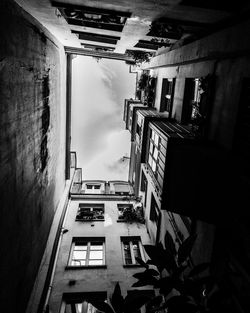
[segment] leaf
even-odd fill
[[[183,242],[180,246],[178,250],[178,263],[180,264],[184,262],[190,255],[192,249],[195,241],[197,237],[197,235],[195,234],[190,236],[185,240]]]
[[[132,275],[134,278],[139,279],[143,279],[145,276],[145,272],[138,272],[140,273],[136,273]]]
[[[150,312],[152,309],[152,308],[157,307],[159,307],[161,304],[163,300],[163,296],[159,295],[155,297],[148,302],[147,307],[151,308],[149,309]]]
[[[179,266],[179,267],[174,270],[176,271],[174,271],[172,276],[175,278],[179,278],[181,275],[185,270],[188,266],[186,265],[181,265],[183,266]]]
[[[132,287],[140,287],[144,286],[149,285],[147,281],[139,280],[133,284],[132,283]]]
[[[190,277],[198,275],[208,269],[208,268],[210,264],[211,263],[202,263],[196,266],[192,269],[191,270],[188,275]]]
[[[165,245],[166,249],[169,249],[170,250],[170,254],[171,253],[174,255],[176,255],[177,252],[176,251],[175,245],[172,237],[168,231],[166,231],[165,238]]]
[[[148,274],[147,275],[155,276],[159,276],[161,274],[159,272],[154,269],[148,269],[144,272]]]
[[[147,269],[149,268],[148,264],[141,259],[142,258],[136,257],[135,258],[136,260],[139,264]]]
[[[88,300],[94,307],[100,311],[104,312],[105,313],[116,313],[109,304],[103,301],[103,302]]]
[[[143,245],[144,248],[147,254],[151,260],[154,260],[156,255],[157,255],[157,250],[156,246],[150,245]]]
[[[149,276],[144,276],[143,278],[138,280],[137,282],[132,285],[132,287],[139,287],[149,285],[156,285],[154,284],[158,281],[157,280],[156,278],[152,276],[148,277]]]
[[[188,298],[184,296],[180,295],[178,296],[174,296],[167,300],[164,306],[167,308],[167,312],[170,313],[178,313],[182,312],[189,313],[193,313],[197,312],[197,306],[192,303],[190,303]]]
[[[149,257],[150,257],[151,261],[150,263],[146,262],[149,264],[152,264],[156,266],[159,270],[159,271],[163,270],[164,266],[164,257],[161,250],[158,246],[148,245],[144,245],[145,250]]]
[[[124,313],[128,313],[135,312],[141,308],[144,305],[150,301],[152,297],[148,295],[142,295],[141,292],[143,291],[136,291],[135,289],[135,291],[129,294],[125,297],[124,308]]]
[[[157,284],[157,288],[160,288],[159,292],[165,296],[166,296],[171,292],[174,287],[172,278],[168,276],[168,277],[161,278],[158,282]]]
[[[118,281],[115,287],[114,291],[111,298],[111,303],[116,313],[122,313],[122,309],[124,304],[124,299],[121,294],[121,290]]]
[[[173,255],[170,251],[170,250],[164,248],[161,242],[157,246],[158,251],[159,249],[159,254],[161,258],[163,264],[163,268],[164,268],[170,273],[171,273],[176,270],[177,266],[175,259],[174,253]]]
[[[159,272],[153,269],[147,269],[143,272],[136,273],[132,276],[140,280],[150,280],[154,279],[154,276],[159,276]]]

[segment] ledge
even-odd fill
[[[138,264],[133,264],[127,265],[129,264],[125,265],[124,263],[123,267],[126,268],[133,268],[144,267],[142,265]]]
[[[82,223],[91,222],[103,222],[106,220],[104,219],[97,219],[83,220],[77,219],[74,221],[79,222],[84,222]]]
[[[107,265],[90,265],[88,266],[67,266],[66,265],[65,270],[76,270],[91,269],[106,269],[107,267]]]

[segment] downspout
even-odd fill
[[[62,227],[64,226],[67,209],[69,202],[69,196],[68,196],[63,209],[59,222],[54,242],[51,255],[46,278],[43,290],[38,308],[37,313],[45,313],[49,312],[48,308],[48,304],[52,288],[52,283],[54,278],[55,270],[57,262],[62,235],[65,233],[65,229]],[[69,188],[69,193],[73,182],[73,178]]]
[[[58,228],[59,238],[56,244],[56,250],[53,262],[51,273],[50,277],[49,284],[45,301],[42,311],[42,313],[48,313],[49,311],[49,301],[53,286],[53,282],[55,274],[56,267],[61,243],[63,234],[67,232],[68,230],[64,228],[67,212],[67,208],[69,204],[70,200],[68,201],[67,202],[66,209],[64,215],[62,224],[61,228],[60,225]]]

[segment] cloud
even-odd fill
[[[92,57],[78,57],[73,60],[72,108],[72,146],[72,150],[77,151],[78,166],[83,168],[84,179],[106,179],[103,177],[109,177],[108,179],[119,179],[118,174],[126,176],[127,168],[121,166],[116,168],[115,164],[117,160],[127,153],[130,147],[130,140],[129,136],[124,134],[128,132],[124,130],[125,126],[123,120],[123,106],[125,98],[130,98],[135,88],[133,82],[133,78],[135,84],[135,78],[133,74],[129,74],[129,69],[124,62],[115,62],[111,60],[101,60],[98,64]],[[127,79],[131,77],[132,83]],[[111,172],[116,178],[110,176]],[[97,177],[100,174],[103,178]]]
[[[125,157],[122,157],[120,158],[111,164],[107,164],[106,166],[108,171],[110,171],[116,173],[124,173],[125,170],[128,170],[129,163],[129,159]]]

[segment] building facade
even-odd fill
[[[94,301],[108,300],[112,295],[115,287],[119,282],[123,298],[139,289],[132,287],[135,280],[132,275],[140,270],[140,266],[135,257],[139,257],[146,261],[147,256],[143,248],[143,244],[151,244],[144,222],[142,209],[139,201],[135,198],[132,187],[128,182],[120,181],[81,181],[80,169],[76,175],[71,190],[69,203],[63,227],[64,233],[60,243],[51,293],[48,305],[50,312],[67,313],[72,312],[99,312],[93,306]],[[140,288],[140,294],[154,294],[153,290],[149,286]],[[137,213],[134,217],[132,213]]]

